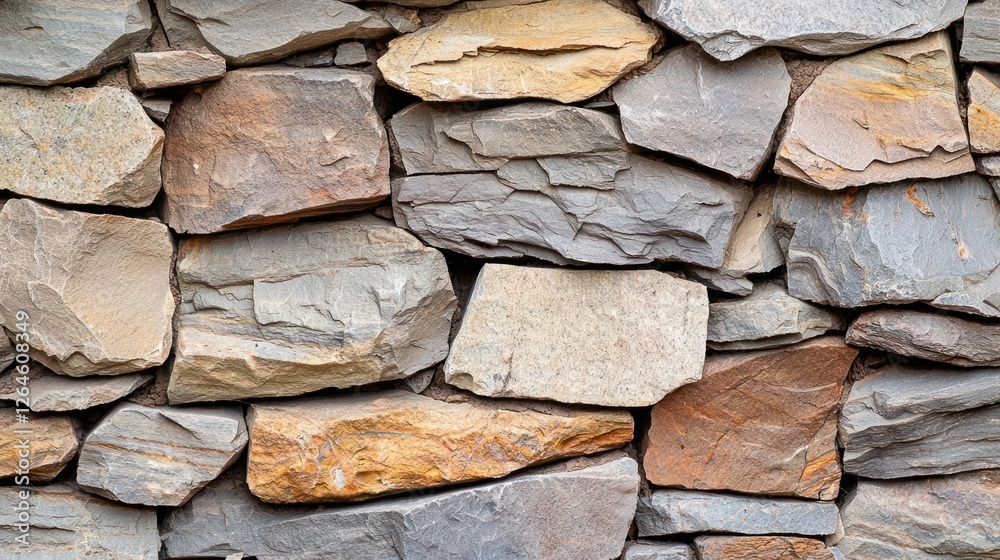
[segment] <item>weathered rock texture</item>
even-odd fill
[[[170,271],[173,248],[169,232],[165,226],[154,221],[57,209],[25,199],[7,201],[0,212],[0,320],[8,331],[19,332],[17,314],[21,311],[28,313],[32,357],[57,372],[73,376],[122,374],[157,366],[165,361],[171,348],[174,301],[170,286]]]
[[[994,63],[1000,63],[1000,39],[995,31],[1000,27],[1000,0],[985,0],[980,2],[970,2],[966,10],[963,22],[962,45],[960,53],[961,59],[967,62]]]
[[[223,79],[199,91],[193,91],[171,111],[164,159],[165,221],[178,232],[204,233],[290,221],[309,216],[356,210],[377,204],[389,195],[387,139],[383,125],[373,106],[374,79],[370,74],[333,68],[303,69],[284,67],[263,67],[229,72]]]
[[[621,560],[697,560],[694,551],[689,545],[680,543],[664,543],[660,544],[644,543],[640,543],[629,546]]]
[[[695,546],[700,560],[835,560],[833,553],[827,549],[822,541],[804,538],[771,536],[739,537],[711,536],[703,536],[695,539]]]
[[[1000,366],[1000,324],[988,323],[959,317],[908,310],[896,310],[887,309],[863,313],[850,325],[846,336],[847,342],[854,345],[880,349],[902,355],[967,367]]]
[[[57,374],[39,364],[31,364],[26,382],[30,395],[29,409],[36,412],[59,412],[83,410],[115,401],[128,395],[153,379],[153,374],[147,372],[107,376],[71,377]],[[16,379],[22,376],[14,369],[4,378],[0,379],[0,399],[16,400],[18,388],[22,386]]]
[[[30,479],[34,482],[43,482],[51,480],[61,472],[68,462],[74,458],[79,445],[76,422],[73,418],[58,416],[31,416],[26,423],[19,422],[14,408],[0,408],[0,478],[7,479],[20,475],[30,474]],[[29,469],[18,468],[22,453],[28,453]]]
[[[368,215],[346,220],[287,226],[217,236],[189,238],[180,248],[177,269],[182,299],[176,354],[169,389],[171,403],[294,395],[329,387],[346,387],[406,377],[440,362],[447,356],[450,324],[456,304],[443,255],[389,223]]]
[[[207,54],[191,51],[165,51],[163,52],[133,53],[130,57],[129,66],[129,82],[133,88],[142,90],[155,89],[200,83],[221,78],[226,72],[226,60],[214,54]]]
[[[609,406],[649,406],[679,386],[698,380],[701,374],[708,310],[707,293],[703,286],[656,271],[608,271],[549,269],[487,264],[481,272],[444,368],[447,382],[484,396],[532,398]]]
[[[1000,75],[977,68],[972,73],[968,82],[969,99],[968,114],[968,124],[971,146],[973,151],[981,153],[991,153],[1000,152]]]
[[[663,36],[654,27],[600,0],[545,0],[528,4],[491,7],[451,13],[438,22],[390,41],[388,52],[378,60],[378,66],[387,82],[397,88],[429,101],[459,101],[483,99],[544,98],[568,103],[586,99],[604,90],[625,74],[649,61],[652,49]]]
[[[832,62],[796,101],[793,116],[777,152],[775,171],[824,189],[841,189],[852,186],[891,182],[914,178],[939,178],[974,171],[974,163],[969,153],[968,137],[962,122],[956,97],[957,85],[949,37],[944,31],[915,41],[891,45]]]
[[[13,363],[16,353],[14,348],[9,338],[5,334],[0,336],[0,370],[4,370]]]
[[[837,409],[843,385],[857,352],[835,337],[824,337],[776,350],[716,355],[707,358],[702,380],[680,388],[668,395],[653,408],[644,461],[647,478],[653,484],[703,490],[723,490],[772,495],[791,495],[814,499],[832,499],[837,496],[841,474],[836,445]]]
[[[0,85],[0,189],[31,197],[71,204],[96,204],[135,207],[150,206],[160,189],[160,165],[164,134],[150,119],[130,91],[116,87],[66,88],[61,87],[44,89]]]

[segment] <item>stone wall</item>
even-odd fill
[[[1000,0],[823,1],[591,0],[399,0],[388,4],[306,0],[0,0],[0,326],[0,559],[113,560],[200,558],[279,560],[899,560],[1000,558],[1000,68]]]

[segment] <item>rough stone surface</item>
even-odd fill
[[[692,549],[689,545],[681,543],[665,543],[661,544],[645,543],[638,543],[630,546],[623,555],[622,560],[697,560]]]
[[[914,41],[886,46],[832,62],[796,101],[793,115],[777,151],[775,171],[821,188],[834,190],[853,186],[892,182],[913,178],[941,178],[972,171],[976,168],[969,152],[968,138],[960,115],[956,94],[957,85],[950,40],[945,31]]]
[[[846,336],[847,342],[853,345],[879,349],[906,356],[967,367],[1000,366],[1000,325],[958,317],[908,310],[885,309],[863,313],[850,325]]]
[[[775,217],[785,245],[789,294],[793,297],[840,307],[857,307],[885,303],[896,304],[923,301],[936,307],[1000,318],[1000,202],[986,179],[974,174],[946,179],[902,182],[886,186],[835,193],[822,191],[788,180],[780,182],[774,201]]]
[[[70,460],[74,458],[79,445],[78,428],[76,421],[72,418],[59,416],[30,416],[29,423],[19,423],[14,408],[0,408],[0,478],[8,479],[27,472],[18,468],[20,452],[26,448],[30,454],[30,479],[33,483],[49,481],[59,474]],[[29,441],[25,447],[22,443],[25,439]]]
[[[164,523],[164,542],[167,558],[213,557],[238,552],[264,560],[353,560],[361,558],[381,558],[389,560],[443,560],[455,558],[477,558],[485,560],[527,560],[539,558],[550,560],[611,559],[619,555],[634,513],[639,479],[636,462],[623,456],[612,460],[578,459],[529,474],[515,475],[496,482],[461,488],[427,496],[390,499],[368,504],[322,510],[277,508],[253,499],[241,480],[225,476],[199,494],[183,508],[168,513]]]
[[[155,506],[179,506],[236,461],[249,439],[240,407],[199,408],[147,407],[132,403],[124,403],[117,406],[88,434],[81,447],[76,480],[81,487],[93,493],[125,503]]]
[[[339,221],[296,225],[189,239],[180,247],[177,268],[182,298],[176,353],[169,389],[170,403],[294,395],[329,387],[347,387],[406,377],[438,363],[447,356],[449,329],[456,302],[443,255],[387,222],[369,215]]]
[[[8,331],[19,332],[17,315],[21,310],[28,314],[32,357],[57,372],[73,376],[122,374],[153,367],[165,362],[171,348],[174,301],[170,285],[170,273],[173,248],[169,232],[165,226],[153,221],[56,209],[25,199],[7,201],[0,212],[0,321]]]
[[[977,68],[972,72],[968,82],[969,99],[968,114],[968,126],[972,151],[980,153],[991,153],[1000,152],[1000,75]]]
[[[129,82],[133,88],[143,90],[155,89],[193,84],[219,79],[226,74],[226,60],[219,56],[191,51],[165,51],[161,52],[134,53],[130,55],[129,68]]]
[[[263,67],[231,71],[221,80],[189,95],[171,111],[164,160],[163,180],[166,197],[163,216],[172,228],[180,232],[205,233],[244,227],[255,227],[319,214],[352,211],[377,204],[389,195],[387,138],[381,121],[373,106],[374,77],[355,71],[331,68],[305,69],[282,67]]]
[[[508,409],[485,402],[480,404],[442,402],[406,391],[379,392],[357,398],[345,397],[290,401],[251,405],[247,418],[250,436],[247,480],[252,494],[270,503],[300,503],[368,499],[378,495],[504,476],[516,470],[562,458],[602,452],[624,446],[632,440],[632,417],[626,412],[604,411],[580,412],[565,410],[540,411]]]
[[[429,101],[461,101],[483,99],[541,98],[564,102],[580,101],[601,92],[626,73],[648,62],[653,48],[663,36],[654,27],[600,0],[547,0],[528,4],[491,7],[449,14],[438,22],[390,41],[388,52],[378,60],[378,66],[388,84]]]
[[[134,96],[128,90],[112,87],[42,89],[0,85],[0,189],[31,197],[71,204],[94,204],[139,207],[150,206],[160,189],[160,165],[164,134],[150,119]]]
[[[16,353],[10,339],[4,334],[0,334],[0,371],[4,370],[13,363],[16,356]]]
[[[444,368],[447,382],[485,396],[541,399],[606,406],[649,406],[677,387],[701,378],[708,308],[707,292],[703,286],[656,271],[610,271],[547,269],[487,264],[480,274]],[[647,294],[645,298],[636,298],[634,294]]]
[[[778,536],[731,537],[721,536],[702,536],[695,539],[695,546],[700,560],[834,560],[833,553],[827,549],[822,541],[812,539]]]
[[[796,345],[773,350],[715,355],[708,357],[701,381],[679,388],[654,406],[644,457],[645,473],[652,484],[704,490],[725,490],[768,495],[791,495],[813,499],[832,499],[837,496],[841,474],[836,444],[837,411],[843,385],[857,352],[837,337],[822,337]]]
[[[977,169],[980,174],[986,175],[992,177],[1000,177],[1000,155],[989,155],[978,158],[977,165]],[[994,190],[1000,190],[996,185],[995,179],[991,179],[994,183]]]
[[[1000,63],[1000,38],[997,34],[997,30],[1000,26],[1000,1],[996,0],[970,1],[964,17],[963,24],[962,45],[960,53],[961,59],[966,62],[992,63],[993,64]]]
[[[951,560],[1000,557],[1000,538],[992,521],[1000,517],[1000,471],[986,470],[944,477],[898,481],[874,481],[862,479],[843,505],[841,516],[845,533],[836,546],[847,559],[888,558],[903,560]]]
[[[29,366],[27,386],[30,393],[29,409],[36,412],[60,412],[82,410],[116,401],[130,394],[153,379],[153,374],[148,372],[127,374],[112,376],[70,377],[56,374],[39,364],[33,364]],[[0,380],[0,399],[13,400],[17,399],[17,389],[22,385],[16,380],[21,375],[13,369],[8,376]]]
[[[364,44],[357,42],[347,42],[337,46],[334,62],[335,65],[344,67],[363,66],[371,63],[368,57]]]
[[[721,63],[711,58],[698,46],[690,45],[670,52],[650,73],[619,82],[614,88],[613,97],[621,112],[622,127],[629,142],[648,148],[674,154],[742,179],[754,179],[768,160],[775,133],[788,102],[791,80],[779,52],[772,49],[761,50],[732,63]]]
[[[818,55],[840,55],[852,53],[884,42],[918,38],[930,32],[942,29],[961,17],[966,7],[966,0],[923,0],[887,3],[871,0],[821,0],[817,1],[781,0],[766,2],[740,1],[719,3],[700,0],[643,0],[638,3],[649,16],[685,38],[698,43],[710,54],[721,60],[734,60],[754,49],[768,45],[785,47]]]
[[[96,76],[108,67],[121,63],[131,52],[140,48],[152,31],[152,19],[149,4],[143,0],[5,0],[0,5],[0,82],[10,82],[31,85],[47,85],[75,82]],[[0,108],[0,115],[7,111]],[[5,91],[0,98],[7,97]]]
[[[173,101],[167,98],[153,97],[145,97],[139,99],[140,104],[150,118],[159,123],[164,123],[169,115]]]

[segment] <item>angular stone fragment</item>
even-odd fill
[[[950,560],[1000,557],[1000,538],[991,520],[1000,518],[1000,471],[986,470],[944,477],[895,481],[874,481],[862,479],[843,505],[842,518],[845,536],[836,544],[839,551],[848,559],[880,558],[906,560]]]
[[[91,559],[126,560],[148,560],[157,558],[160,542],[157,527],[156,509],[130,507],[105,500],[83,491],[70,484],[55,484],[34,488],[29,499],[31,523],[28,553],[14,538],[24,534],[17,529],[21,487],[0,487],[0,557],[7,559],[17,558],[83,560]]]
[[[700,536],[695,539],[695,546],[700,560],[834,560],[834,555],[821,541],[812,539],[778,536],[733,537],[720,536]]]
[[[0,322],[8,331],[20,332],[18,312],[28,313],[31,357],[57,372],[73,376],[122,374],[153,367],[165,362],[171,349],[174,302],[170,284],[170,273],[173,249],[170,233],[164,225],[153,221],[56,209],[25,199],[15,199],[7,202],[0,211],[0,283],[3,293],[0,303]]]
[[[129,68],[129,80],[131,87],[141,90],[155,89],[193,84],[219,79],[226,74],[226,60],[219,56],[191,51],[165,51],[159,52],[134,53],[130,55]]]
[[[170,8],[170,0],[153,0],[160,23],[167,38],[169,46],[175,50],[188,50],[208,53],[210,49],[199,31],[195,22],[182,15],[173,12]]]
[[[188,239],[179,250],[177,269],[182,299],[177,348],[169,388],[170,403],[295,395],[330,387],[347,387],[406,377],[438,363],[447,356],[450,325],[456,304],[444,257],[404,231],[371,215],[339,221],[307,224]]]
[[[215,478],[238,458],[248,439],[241,409],[237,407],[203,408],[147,407],[131,403],[123,403],[114,409],[88,434],[81,447],[76,480],[81,487],[93,493],[125,503],[155,506],[179,506]]]
[[[622,560],[697,560],[693,550],[689,545],[681,543],[638,543],[630,546],[623,555]]]
[[[981,174],[993,177],[1000,177],[1000,155],[989,155],[978,158],[977,165],[977,171]],[[995,179],[991,179],[994,185],[994,189],[1000,191],[997,186]]]
[[[70,377],[56,374],[47,368],[33,363],[29,368],[27,386],[30,393],[29,409],[36,412],[60,412],[86,409],[115,401],[128,395],[153,379],[153,373],[134,373],[112,376]],[[22,376],[17,371],[12,371],[6,377],[0,380],[0,399],[13,400],[17,398],[17,388],[21,386],[17,379]]]
[[[210,48],[237,66],[256,65],[274,61],[294,53],[324,46],[347,38],[375,39],[392,32],[392,27],[376,14],[336,0],[328,0],[319,3],[306,0],[258,0],[249,4],[235,0],[167,0],[168,10],[174,15],[186,18],[195,24],[199,33]]]
[[[621,111],[622,127],[629,142],[651,149],[671,153],[742,179],[754,179],[768,159],[776,130],[787,105],[792,83],[781,56],[773,49],[762,50],[733,63],[721,63],[713,59],[695,44],[671,52],[649,73],[619,82],[613,89],[614,99]]]
[[[963,20],[962,45],[960,55],[961,61],[996,64],[1000,62],[1000,36],[996,33],[1000,26],[1000,1],[996,0],[970,1]]]
[[[968,126],[972,151],[980,153],[991,153],[1000,152],[1000,75],[975,68],[968,81],[969,100],[968,113]],[[1000,23],[1000,13],[998,13],[998,23]]]
[[[644,459],[645,473],[652,484],[704,490],[725,490],[768,495],[791,495],[814,499],[836,498],[841,474],[836,445],[837,411],[842,388],[857,351],[835,337],[822,337],[796,345],[773,350],[715,355],[708,357],[702,380],[680,388],[668,395],[653,408]]]
[[[875,0],[824,0],[820,1],[780,0],[767,2],[741,1],[714,3],[697,0],[643,0],[638,3],[650,17],[687,39],[699,43],[708,53],[721,60],[733,60],[756,48],[769,45],[785,47],[818,55],[840,55],[852,53],[884,42],[918,38],[930,32],[942,29],[963,16],[967,0],[922,0],[886,3]]]
[[[340,69],[301,69],[275,66],[238,70],[199,92],[192,92],[174,108],[168,122],[168,138],[164,156],[165,219],[177,232],[204,233],[290,221],[309,216],[357,210],[375,205],[389,195],[388,144],[383,125],[373,105],[374,79],[370,74]]]
[[[836,505],[831,502],[821,502],[669,489],[656,489],[651,496],[640,498],[636,519],[640,537],[690,533],[715,532],[754,535],[771,533],[809,535],[827,535],[835,532],[838,512]]]
[[[661,40],[661,33],[638,18],[599,0],[544,0],[534,3],[484,8],[448,14],[438,22],[390,41],[388,52],[378,60],[378,66],[388,84],[429,101],[460,101],[484,99],[542,98],[568,103],[589,98],[604,90],[622,76],[650,60],[652,48]]]
[[[366,499],[389,493],[505,476],[516,470],[556,459],[596,453],[620,447],[632,440],[632,418],[627,412],[605,411],[580,412],[559,408],[535,411],[512,405],[449,403],[403,391],[391,391],[363,396],[313,399],[252,405],[247,417],[250,439],[247,479],[251,492],[268,503],[303,503]]]
[[[10,340],[5,334],[0,334],[0,370],[4,370],[12,364],[16,356],[15,350]]]
[[[338,66],[345,67],[362,66],[369,65],[371,62],[368,57],[364,44],[357,42],[347,42],[337,46],[334,64]]]
[[[138,100],[148,116],[155,121],[161,123],[165,122],[170,112],[173,102],[169,98],[149,97],[145,97]]]
[[[56,477],[75,456],[79,445],[76,422],[73,418],[58,416],[42,416],[30,415],[27,423],[19,423],[15,408],[0,408],[0,478],[5,479],[28,473],[32,482],[46,482]],[[27,469],[21,463],[20,453],[26,449],[30,455],[27,459]],[[22,439],[30,440],[26,448],[23,444]]]
[[[125,89],[110,87],[44,89],[12,86],[0,86],[0,178],[0,189],[31,197],[52,200],[63,203],[144,207],[152,203],[160,188],[160,165],[164,134],[149,118],[135,97]]]
[[[786,250],[788,288],[791,296],[837,307],[858,307],[884,303],[897,304],[922,301],[936,307],[991,317],[1000,317],[1000,204],[988,181],[973,173],[963,176],[939,180],[902,182],[886,186],[835,193],[820,191],[792,181],[781,181],[774,198],[775,217]]]
[[[79,81],[99,75],[104,69],[122,62],[131,52],[140,48],[152,32],[152,19],[149,4],[144,0],[6,0],[0,3],[0,81],[32,85],[49,85]],[[0,100],[9,95],[4,91]],[[8,109],[0,109],[1,116]]]
[[[180,509],[168,512],[163,528],[166,558],[212,557],[239,552],[264,560],[350,560],[373,558],[393,560],[444,560],[456,558],[477,558],[496,560],[567,560],[616,558],[620,553],[634,513],[639,480],[636,462],[629,458],[579,459],[497,481],[425,496],[389,499],[369,504],[327,509],[278,507],[261,503],[252,497],[241,480],[225,475]]]
[[[542,399],[607,406],[649,406],[677,387],[699,380],[703,363],[708,302],[705,287],[654,270],[612,271],[547,269],[488,264],[481,271],[444,368],[447,383],[487,396]]]
[[[949,37],[944,31],[915,41],[891,45],[832,62],[796,101],[793,115],[777,152],[774,171],[815,186],[832,190],[875,183],[887,183],[914,178],[941,178],[974,171],[974,162],[969,153],[968,139],[960,114],[956,96],[957,85]]]
[[[878,349],[906,356],[967,367],[1000,366],[1000,325],[953,316],[906,310],[882,309],[861,314],[849,327],[846,337],[848,344]]]

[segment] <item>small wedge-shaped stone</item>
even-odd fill
[[[621,447],[632,440],[632,417],[626,412],[602,411],[580,412],[559,408],[536,411],[483,403],[448,403],[401,390],[358,397],[325,398],[251,405],[247,418],[250,440],[247,479],[251,492],[268,503],[301,503],[367,499],[383,494],[505,476],[513,471],[557,459],[601,452]]]
[[[689,545],[682,543],[637,543],[630,546],[622,557],[622,560],[697,560],[694,551]]]
[[[348,507],[327,509],[275,507],[252,498],[241,480],[225,476],[196,496],[185,507],[169,512],[162,527],[167,558],[213,557],[241,552],[262,560],[347,560],[370,559],[401,560],[443,560],[471,558],[486,560],[606,560],[619,556],[635,510],[639,478],[635,461],[617,454],[606,457],[578,459],[489,483],[418,497],[397,498]]]
[[[485,99],[540,98],[568,103],[582,100],[598,94],[628,72],[648,62],[653,48],[661,40],[661,33],[649,24],[600,0],[544,0],[528,4],[491,7],[451,13],[438,22],[390,41],[388,52],[378,60],[378,66],[388,84],[428,101],[459,101]]]
[[[0,487],[0,558],[9,559],[29,558],[41,560],[149,560],[157,558],[160,542],[157,526],[156,509],[131,507],[105,500],[83,491],[71,484],[56,484],[33,488],[28,499],[24,500],[22,495],[23,487]],[[26,508],[30,513],[30,534],[26,548],[14,538],[25,535],[18,527],[20,515]],[[27,508],[22,504],[28,502]]]
[[[60,416],[40,416],[30,415],[25,423],[19,422],[15,408],[0,408],[0,478],[6,479],[21,475],[28,475],[33,483],[48,481],[56,477],[76,454],[79,444],[76,421],[72,418]],[[29,455],[22,458],[22,453]]]
[[[191,51],[165,51],[159,52],[134,53],[130,55],[129,72],[129,82],[133,88],[142,90],[155,89],[193,84],[219,79],[226,74],[226,60],[219,56]]]
[[[57,209],[22,198],[8,201],[0,211],[0,284],[4,293],[0,300],[0,323],[11,332],[24,332],[17,324],[28,323],[32,357],[57,372],[73,376],[122,374],[158,366],[166,360],[171,348],[174,305],[170,279],[173,246],[168,228],[154,221]],[[28,319],[18,319],[19,311],[28,314]]]
[[[487,396],[541,399],[606,406],[638,407],[651,405],[676,388],[701,378],[708,310],[707,290],[701,285],[651,270],[615,271],[547,269],[488,264],[481,271],[444,368],[447,383]]]
[[[984,0],[970,2],[963,19],[962,45],[960,55],[962,61],[995,64],[1000,63],[1000,36],[996,33],[1000,26],[1000,0]]]
[[[4,0],[0,5],[0,82],[10,82],[31,85],[47,85],[74,82],[97,76],[106,68],[121,63],[132,51],[140,49],[153,29],[150,5],[144,0]],[[2,92],[0,100],[7,96],[8,92]],[[0,115],[8,111],[0,108]]]
[[[152,203],[160,189],[160,168],[164,134],[148,117],[139,102],[130,91],[116,87],[64,88],[60,87],[43,89],[14,86],[0,86],[0,178],[0,189],[31,197],[71,204],[111,205],[130,207],[146,207]]]
[[[879,349],[901,355],[966,367],[1000,366],[1000,324],[990,323],[958,317],[917,311],[884,309],[861,314],[847,330],[847,342],[853,345]]]
[[[654,406],[644,457],[644,469],[651,484],[705,490],[729,490],[747,493],[795,496],[813,499],[832,499],[837,496],[841,474],[836,444],[837,412],[843,386],[857,351],[833,336],[817,338],[797,345],[772,350],[711,355],[707,360],[702,380],[679,388]]]
[[[898,481],[874,481],[862,479],[843,505],[841,512],[844,534],[836,546],[847,559],[936,560],[959,560],[1000,557],[1000,538],[992,521],[1000,517],[1000,471],[985,470],[944,477]]]
[[[724,536],[701,536],[694,539],[699,560],[835,560],[835,557],[822,541],[804,538],[776,536],[730,537]]]
[[[887,183],[914,178],[942,178],[975,170],[957,101],[957,84],[949,37],[945,31],[914,41],[887,46],[832,62],[796,101],[793,115],[777,152],[774,171],[821,188],[834,190],[875,183]]]
[[[324,46],[347,38],[375,39],[392,32],[392,27],[376,14],[336,0],[326,0],[318,3],[307,0],[257,0],[250,2],[235,0],[167,0],[166,4],[171,15],[183,17],[194,23],[201,36],[210,48],[237,66],[255,65],[278,60],[290,54]]]
[[[450,326],[456,303],[444,257],[401,229],[370,215],[327,223],[313,223],[189,239],[180,248],[177,267],[182,300],[176,352],[169,388],[170,403],[295,395],[330,387],[347,387],[406,377],[432,366],[447,357]]]
[[[389,195],[389,161],[387,136],[373,104],[374,77],[358,71],[329,68],[307,69],[274,66],[237,70],[199,91],[194,91],[173,107],[168,120],[168,136],[164,156],[165,221],[177,232],[206,233],[245,227],[255,227],[328,213],[353,211],[377,204]]]
[[[792,81],[778,52],[769,48],[732,63],[721,63],[713,59],[695,44],[671,52],[649,73],[619,82],[613,89],[614,100],[620,109],[624,133],[629,142],[648,148],[674,154],[741,179],[754,179],[768,160],[774,136],[786,107]]]
[[[974,152],[983,153],[993,153],[1000,152],[1000,75],[977,68],[972,73],[968,82],[969,99],[968,114],[968,125],[971,145]]]
[[[155,506],[177,506],[182,504],[235,461],[247,443],[248,437],[241,409],[237,407],[199,408],[147,407],[131,403],[123,403],[114,409],[88,434],[81,447],[76,482],[90,492],[125,503]]]
[[[134,373],[112,376],[71,377],[56,374],[39,364],[32,364],[29,368],[26,382],[30,395],[29,409],[36,412],[57,412],[81,410],[113,402],[130,394],[153,379],[153,373]],[[13,369],[8,375],[0,380],[0,399],[14,400],[18,397],[17,390],[24,385],[18,381],[23,376]]]

